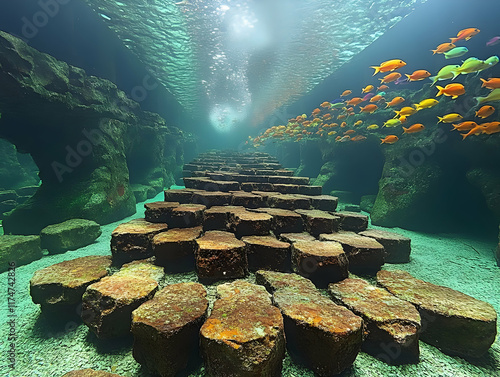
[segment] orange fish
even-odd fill
[[[361,108],[360,113],[372,113],[378,109],[378,106],[374,104],[369,104]]]
[[[340,126],[342,128],[346,127],[347,123],[345,121],[341,123]]]
[[[402,97],[396,97],[391,100],[391,101],[386,104],[386,108],[390,107],[395,106],[405,101],[406,100]]]
[[[465,93],[465,89],[463,85],[458,83],[453,83],[455,84],[449,84],[445,86],[447,87],[435,86],[438,90],[436,97],[443,95],[452,97],[452,99],[454,99],[461,95]]]
[[[470,39],[474,36],[478,34],[480,30],[476,28],[467,28],[458,32],[457,37],[453,38],[450,38],[451,42],[451,43],[455,43],[460,40],[465,39],[466,41]]]
[[[347,101],[346,104],[352,106],[358,105],[359,103],[363,102],[362,98],[358,97],[353,97],[353,98]]]
[[[321,119],[317,118],[314,118],[313,121],[313,123],[321,123]]]
[[[370,99],[370,102],[377,102],[385,99],[384,98],[382,95],[376,95],[374,96]]]
[[[310,125],[311,123],[312,125],[312,121],[305,121],[301,124],[306,127]]]
[[[356,132],[357,131],[350,129],[352,130],[348,130],[344,132],[344,135],[350,135]]]
[[[331,104],[328,102],[326,101],[320,104],[320,106],[324,108],[330,107]]]
[[[433,54],[442,54],[456,47],[453,43],[442,43],[434,50],[430,50],[433,51]]]
[[[396,72],[389,74],[384,77],[385,78],[379,79],[381,82],[382,83],[389,83],[394,81],[400,78],[401,76],[401,74]]]
[[[495,108],[494,107],[489,105],[484,105],[486,106],[482,106],[475,114],[476,117],[483,118],[483,119],[488,117],[494,113],[495,112]]]
[[[361,135],[357,135],[353,137],[352,136],[351,141],[353,141],[354,142],[366,140],[367,138],[365,136]]]
[[[480,124],[472,129],[466,134],[461,134],[464,140],[468,137],[472,135],[478,135],[483,133],[484,129]]]
[[[324,114],[322,117],[323,120],[328,120],[332,119],[332,117],[330,113],[326,113],[328,114]]]
[[[312,111],[312,115],[314,116],[320,113],[322,111],[318,108],[317,108]]]
[[[352,92],[351,90],[345,90],[341,95],[341,97],[350,95]]]
[[[341,138],[341,136],[337,136],[335,139],[335,141],[339,141]]]
[[[388,86],[384,84],[382,85],[381,85],[376,89],[379,91],[383,91],[390,88],[388,87],[390,86]]]
[[[431,76],[431,75],[428,71],[424,70],[416,70],[410,75],[406,74],[407,78],[407,81],[418,81],[422,80]]]
[[[454,130],[461,131],[469,131],[474,128],[478,126],[478,125],[476,122],[472,121],[464,121],[466,122],[461,122],[461,123],[457,125],[453,124],[452,125],[454,128]]]
[[[375,71],[373,75],[377,74],[379,72],[386,72],[393,71],[402,67],[406,65],[406,63],[402,60],[398,59],[394,59],[392,60],[386,61],[380,64],[382,65],[378,66],[373,66],[369,67],[375,69]]]
[[[484,130],[483,133],[490,135],[496,133],[500,132],[500,122],[496,121],[497,122],[492,122],[480,124],[479,126],[482,126]]]
[[[487,80],[486,80],[482,78],[480,80],[484,83],[480,86],[483,87],[485,87],[489,89],[495,89],[500,88],[500,78],[491,78]]]
[[[402,133],[405,134],[405,133],[408,134],[415,133],[423,131],[425,128],[425,126],[421,124],[415,124],[407,128],[403,127],[404,132]]]
[[[388,144],[392,144],[398,141],[400,139],[395,135],[389,135],[382,139],[381,140],[381,144],[385,144],[384,143]]]
[[[367,85],[366,87],[362,89],[362,93],[367,93],[373,90],[374,88],[374,86],[372,85]]]
[[[329,126],[333,128],[334,127],[340,126],[337,124],[339,123],[331,123]]]
[[[347,116],[345,114],[341,114],[337,116],[337,120],[343,119]]]

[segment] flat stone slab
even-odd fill
[[[240,191],[242,192],[232,192],[232,199],[231,204],[234,206],[242,206],[246,208],[259,208],[264,206],[264,200],[262,196],[246,192]]]
[[[254,211],[259,212],[266,213],[272,216],[271,228],[274,234],[278,235],[282,233],[296,233],[304,231],[304,222],[302,216],[296,212],[288,210],[277,208],[259,208]]]
[[[207,231],[203,236],[195,240],[197,247],[195,253],[197,274],[200,279],[210,280],[242,278],[246,276],[248,270],[248,266],[245,243],[237,239],[232,233],[221,231]]]
[[[207,177],[184,177],[183,179],[185,187],[188,188],[192,189],[201,190],[213,191],[215,190],[210,190],[213,181],[212,181]]]
[[[42,305],[42,310],[50,308],[59,308],[62,306],[73,306],[79,304],[87,287],[109,274],[107,270],[111,265],[111,257],[107,256],[87,256],[58,263],[40,270],[36,271],[30,281],[30,294],[34,303]]]
[[[166,223],[169,221],[171,212],[172,210],[180,205],[180,202],[157,201],[159,202],[146,203],[144,204],[145,212],[145,220],[149,222],[158,223]]]
[[[51,253],[61,253],[70,250],[74,250],[92,244],[102,233],[99,224],[93,221],[84,219],[71,219],[61,223],[50,225],[41,230],[40,237],[41,245],[42,249],[46,249]]]
[[[194,227],[202,225],[203,221],[203,216],[206,206],[201,204],[182,204],[172,209],[169,213],[169,218],[167,219],[167,223],[170,228],[187,228]]]
[[[103,371],[98,371],[91,369],[83,369],[81,370],[77,370],[66,373],[61,377],[122,377],[120,375]]]
[[[148,278],[154,280],[159,283],[164,276],[164,271],[163,267],[154,264],[156,258],[151,258],[144,260],[137,260],[123,265],[118,272],[112,275],[115,276],[122,276],[144,278]]]
[[[298,187],[298,194],[314,196],[317,196],[322,195],[322,186],[301,185],[300,185]]]
[[[229,228],[235,233],[236,237],[240,238],[244,236],[259,235],[263,236],[268,235],[271,229],[272,221],[272,216],[268,214],[248,211],[234,211],[229,213]]]
[[[290,244],[288,243],[277,240],[274,236],[246,236],[241,239],[246,245],[249,271],[256,271],[262,269],[266,270],[285,271],[290,271],[291,267],[291,263]]]
[[[338,203],[338,197],[333,196],[329,195],[318,195],[316,196],[310,196],[311,206],[312,208],[317,209],[324,211],[330,211],[332,212],[336,210]]]
[[[292,357],[312,369],[319,376],[332,376],[340,373],[353,364],[361,348],[363,336],[363,320],[347,309],[334,303],[313,287],[310,281],[297,275],[266,271],[257,273],[257,279],[266,281],[268,285],[273,286],[273,302],[281,311],[284,318],[287,347]]]
[[[262,197],[264,201],[264,203],[263,207],[267,207],[269,206],[268,201],[269,196],[280,195],[280,193],[273,191],[263,191],[255,190],[250,192],[253,194],[258,195]]]
[[[326,288],[328,284],[342,280],[348,277],[348,272],[349,262],[346,254],[343,249],[341,244],[337,242],[319,241],[316,240],[312,241],[299,241],[292,243],[291,249],[292,253],[292,268],[294,272],[311,280],[317,287]]]
[[[147,259],[153,255],[151,241],[155,235],[168,229],[167,223],[151,223],[143,219],[134,219],[128,222],[120,224],[112,233],[111,238],[111,249],[114,264],[121,264],[135,260]]]
[[[308,289],[317,292],[316,287],[312,281],[294,273],[286,273],[274,271],[264,270],[258,270],[255,274],[257,284],[263,285],[269,293],[273,293],[279,289],[288,288],[295,289],[303,291]]]
[[[358,234],[360,235],[372,238],[384,246],[385,254],[385,263],[406,263],[410,261],[411,245],[411,239],[403,236],[396,233],[382,230],[369,229]]]
[[[82,320],[97,337],[101,339],[106,339],[124,336],[130,334],[131,320],[131,313],[143,303],[151,299],[158,288],[158,283],[154,280],[150,278],[140,278],[131,273],[131,276],[121,275],[114,275],[106,277],[95,283],[88,286],[82,298]]]
[[[181,272],[190,271],[195,269],[195,254],[196,244],[195,240],[201,236],[202,232],[202,226],[190,228],[175,228],[155,235],[152,242],[153,253],[155,257],[155,264],[165,267],[168,272]]]
[[[303,185],[308,185],[310,180],[309,177],[286,176],[273,175],[275,176],[269,176],[268,178],[268,182],[274,184],[284,184]]]
[[[256,191],[278,191],[274,189],[274,185],[267,183],[261,182],[263,183],[255,182],[244,182],[240,184],[240,186],[241,190],[249,192]]]
[[[198,204],[202,204],[209,208],[213,206],[217,206],[230,205],[232,198],[232,194],[218,191],[198,191],[193,194],[192,203]]]
[[[210,180],[204,187],[205,190],[210,191],[219,191],[224,192],[235,191],[240,189],[240,185],[238,181],[220,180],[221,181]]]
[[[419,312],[412,304],[396,297],[384,289],[373,286],[364,280],[347,278],[340,282],[329,285],[329,292],[335,302],[345,306],[364,320],[365,339],[363,345],[363,350],[391,365],[396,365],[410,363],[419,363],[419,335],[421,324]]]
[[[224,231],[228,230],[229,222],[229,214],[236,211],[245,211],[245,208],[241,206],[214,206],[204,211],[203,231],[215,230],[219,230]]]
[[[300,241],[314,241],[317,239],[308,233],[304,232],[299,232],[301,233],[284,233],[280,234],[279,239],[284,242],[292,243]]]
[[[493,306],[488,303],[474,298],[458,291],[417,279],[405,271],[396,270],[394,271],[378,271],[377,276],[377,282],[394,295],[415,305],[419,311],[422,319],[422,331],[420,335],[421,340],[437,347],[444,352],[453,355],[476,358],[485,354],[494,342],[497,331],[497,314]]]
[[[282,194],[298,194],[299,192],[299,186],[298,184],[280,183],[274,183],[276,184],[272,184],[273,191],[276,191]]]
[[[321,234],[319,238],[323,241],[332,241],[339,242],[342,246],[349,260],[349,270],[355,273],[364,274],[374,274],[379,270],[384,263],[385,252],[383,246],[374,239],[369,237],[364,237],[352,232],[340,231],[340,232],[328,234]]]
[[[180,204],[184,204],[191,203],[192,201],[193,193],[197,191],[198,190],[188,189],[172,189],[168,190],[164,190],[164,197],[166,202],[179,202]]]
[[[360,232],[366,230],[368,225],[368,216],[362,214],[357,212],[339,211],[334,214],[340,218],[340,222],[339,227],[342,230],[347,231]]]
[[[245,377],[262,376],[277,377],[281,376],[282,362],[285,355],[285,339],[283,319],[279,309],[273,306],[267,293],[263,287],[244,282],[235,281],[217,290],[221,298],[215,301],[214,306],[209,317],[200,330],[202,354],[204,358],[206,371],[212,376],[232,376]]]
[[[304,197],[300,197],[292,195],[287,195],[281,194],[283,195],[275,195],[269,196],[267,201],[269,206],[272,207],[291,210],[302,209],[309,209],[311,204],[310,200]]]
[[[197,358],[199,351],[199,333],[207,314],[208,306],[206,290],[201,284],[191,282],[170,285],[157,292],[153,299],[144,303],[132,312],[132,323],[131,330],[134,337],[133,356],[136,361],[147,368],[151,373],[163,376],[174,376],[187,367],[189,363]]]
[[[0,235],[0,273],[7,271],[10,263],[15,263],[15,267],[28,264],[43,257],[40,245],[40,236],[3,235]]]
[[[305,230],[312,235],[316,237],[323,233],[330,233],[338,231],[339,225],[339,217],[331,214],[325,211],[315,209],[311,210],[299,210],[294,211],[299,214],[303,217],[305,226]]]

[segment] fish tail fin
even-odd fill
[[[403,129],[403,134],[407,133],[408,128],[402,127]]]
[[[460,135],[464,138],[461,140],[465,140],[465,138],[467,138],[469,134],[468,133],[464,133]]]
[[[393,111],[397,114],[393,117],[393,119],[399,116],[400,112],[395,110]]]
[[[440,117],[438,116],[439,121],[437,122],[439,123],[443,121],[444,117]]]
[[[432,82],[431,86],[433,86],[437,81],[437,76],[433,76],[428,78],[431,80],[432,80]]]
[[[384,83],[384,79],[382,78],[378,79],[381,81],[381,84]]]
[[[407,74],[405,74],[407,77],[407,81],[411,81],[411,75]]]
[[[453,73],[453,77],[452,80],[453,80],[458,76],[462,73],[461,72],[457,70],[458,71],[454,71],[450,72]]]
[[[476,106],[480,105],[484,100],[487,97],[475,97],[476,102],[477,100]]]
[[[385,143],[385,139],[382,139],[381,137],[381,143],[379,144],[384,144]]]
[[[453,44],[459,40],[460,39],[453,37],[455,38],[450,38],[451,43]]]
[[[441,96],[443,93],[444,88],[438,85],[436,87],[438,90],[438,94],[437,92],[436,97]]]
[[[482,78],[479,79],[483,82],[482,83],[481,88],[486,86],[487,80],[486,80]]]
[[[438,50],[437,49],[435,50],[429,50],[433,52],[433,55],[437,53]]]
[[[370,68],[376,69],[375,70],[375,71],[373,75],[373,76],[377,74],[378,72],[379,74],[380,68],[379,66],[371,66]]]

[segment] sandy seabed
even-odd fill
[[[110,255],[110,235],[117,225],[133,218],[142,217],[144,212],[143,203],[139,203],[135,216],[102,227],[103,233],[94,244],[58,255],[49,255],[28,265],[17,267],[15,274],[15,361],[15,369],[10,368],[7,364],[7,355],[12,343],[8,338],[11,327],[7,297],[8,279],[7,272],[0,274],[0,353],[1,357],[0,376],[17,377],[59,377],[72,370],[90,368],[111,372],[130,377],[150,377],[151,375],[132,358],[132,337],[115,341],[99,341],[78,318],[66,321],[54,321],[41,314],[39,306],[33,303],[29,294],[29,282],[35,271],[62,261],[89,255]],[[496,311],[500,313],[500,268],[496,266],[494,258],[495,239],[487,241],[449,234],[429,235],[396,228],[391,229],[412,239],[411,262],[406,264],[385,264],[384,270],[403,269],[420,279],[452,288],[492,304]],[[340,375],[344,377],[453,377],[500,376],[500,335],[486,355],[472,363],[458,357],[452,357],[444,354],[434,347],[420,341],[420,363],[415,365],[391,366],[363,352],[359,354],[353,366]],[[312,371],[297,364],[287,355],[284,361],[282,377],[315,377]],[[194,273],[172,275],[166,276],[166,284],[198,280]],[[207,376],[201,367],[184,376],[189,377]],[[162,193],[149,201],[163,200]],[[209,293],[213,291],[213,287],[208,287]]]

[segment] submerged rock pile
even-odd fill
[[[496,337],[496,313],[491,305],[450,289],[418,280],[403,271],[380,271],[384,262],[403,263],[410,259],[410,240],[395,233],[368,229],[368,218],[358,213],[335,212],[337,199],[332,196],[289,193],[290,187],[305,192],[307,178],[295,177],[265,154],[245,155],[226,153],[207,153],[188,166],[191,177],[185,179],[197,187],[165,191],[165,201],[145,204],[145,217],[119,225],[111,235],[111,257],[89,257],[61,263],[36,272],[31,282],[33,301],[41,304],[43,311],[81,304],[82,320],[99,339],[112,338],[132,333],[134,337],[133,355],[135,359],[153,373],[163,376],[172,376],[203,359],[206,370],[213,376],[280,376],[285,350],[296,360],[312,369],[320,376],[332,376],[348,369],[361,349],[390,364],[418,363],[419,359],[419,338],[439,348],[444,352],[465,357],[477,357],[486,353]],[[197,272],[199,282],[164,285],[164,273],[193,271]],[[217,285],[217,299],[211,308],[204,285],[222,280],[246,278],[255,272],[256,284],[243,280]],[[350,272],[376,276],[379,288],[351,275]],[[317,288],[328,288],[330,299]],[[110,275],[110,265],[119,270]],[[242,186],[259,190],[242,191]]]

